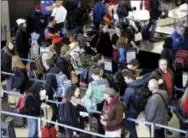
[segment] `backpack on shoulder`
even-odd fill
[[[132,103],[133,107],[135,107],[135,108],[138,112],[139,113],[143,111],[144,111],[144,110],[149,98],[152,94],[152,93],[149,89],[145,87],[142,87],[137,89],[133,88],[135,89],[134,97]]]
[[[188,70],[188,51],[184,50],[178,50],[176,53],[174,65],[175,70]]]
[[[62,73],[56,75],[57,85],[57,89],[56,96],[59,97],[63,97],[68,95],[71,89],[71,85],[72,85],[70,80],[68,80],[67,76]]]

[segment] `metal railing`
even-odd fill
[[[15,116],[27,118],[36,119],[38,120],[38,129],[41,129],[40,122],[41,121],[43,121],[53,124],[67,128],[77,131],[84,133],[85,133],[93,135],[100,137],[104,137],[106,136],[102,135],[92,132],[84,130],[77,128],[72,127],[67,125],[63,125],[59,123],[50,121],[51,120],[41,119],[39,116],[39,118],[27,116],[25,115],[21,115],[16,113],[12,113],[4,111],[1,111],[2,114],[5,114]],[[187,134],[186,133],[186,131],[171,127],[158,124],[156,124],[142,120],[135,119],[131,118],[127,118],[128,121],[132,121],[132,122],[144,124],[150,126],[151,130],[151,137],[154,137],[154,131],[156,126],[162,128],[178,132],[183,133]],[[10,94],[16,96],[20,96],[22,95],[18,92],[12,92],[3,90],[4,93]],[[50,100],[46,100],[46,102],[51,103],[57,104],[57,105],[61,104],[65,104],[63,102],[59,102]],[[99,111],[93,110],[89,110],[89,112],[101,114],[101,112]],[[177,107],[169,106],[170,109],[174,109]],[[38,132],[40,132],[39,130]],[[39,135],[40,137],[40,134]]]

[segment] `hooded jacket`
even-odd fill
[[[41,114],[40,115],[41,111],[41,103],[43,102],[41,102],[39,94],[41,89],[42,89],[43,85],[42,87],[42,83],[39,83],[37,82],[33,84],[29,89],[25,100],[25,104],[26,114],[30,116],[34,116],[39,117]]]

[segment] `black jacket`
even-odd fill
[[[127,17],[129,13],[129,11],[132,11],[131,5],[129,0],[120,0],[117,10],[118,15],[121,16]]]
[[[12,88],[14,89],[15,88],[19,90],[20,90],[21,93],[23,93],[27,84],[28,84],[28,79],[26,71],[22,69],[18,68],[16,68],[16,71],[14,73],[15,76],[13,77]]]
[[[67,124],[71,126],[76,127],[78,128],[78,124],[79,124],[78,120],[79,114],[77,110],[76,106],[75,106],[69,101],[68,100],[65,104],[65,113],[67,121]]]
[[[25,108],[26,114],[32,116],[37,116],[35,117],[41,116],[41,106],[42,102],[41,102],[39,94],[41,89],[42,89],[42,83],[37,83],[39,82],[35,83],[29,88],[28,93],[26,96],[25,103]]]
[[[56,66],[60,69],[63,73],[64,74],[69,78],[70,78],[70,73],[68,68],[68,64],[67,61],[59,56],[57,56]]]
[[[49,70],[46,75],[46,78],[45,89],[47,93],[49,100],[53,100],[54,96],[53,98],[54,92],[55,90],[56,92],[57,88],[57,82],[55,74],[61,73],[59,72],[62,70],[58,69],[60,68],[54,67],[50,69]]]
[[[8,72],[12,72],[12,54],[7,52],[5,52],[7,51],[3,49],[1,52],[1,70],[4,71]],[[8,77],[7,75],[6,77]]]
[[[158,0],[150,0],[150,10],[151,8],[150,13],[150,19],[154,19],[157,20],[161,15],[162,14],[160,1]]]
[[[157,69],[151,73],[151,74],[149,78],[149,80],[152,79],[157,79],[155,80],[163,79],[163,75],[161,70],[159,68]],[[168,69],[168,70],[172,76],[173,80],[172,84],[173,83],[174,84],[174,77],[173,73],[171,69]],[[159,86],[161,88],[159,89],[166,90],[166,87],[164,83]],[[173,86],[174,86],[175,85],[173,85]]]
[[[25,56],[27,54],[28,56],[29,51],[31,46],[29,42],[29,34],[25,31],[19,28],[18,28],[16,32],[16,48],[18,52],[19,53],[23,53]]]

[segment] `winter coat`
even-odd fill
[[[59,56],[57,56],[56,66],[61,70],[63,74],[64,74],[69,78],[70,78],[69,65],[67,61],[63,58]]]
[[[127,87],[124,94],[123,99],[124,103],[127,105],[128,114],[132,114],[133,113],[138,115],[139,114],[137,110],[137,108],[136,110],[132,103],[134,100],[135,93],[137,88],[140,88],[145,85],[148,80],[148,77],[143,77],[142,79],[136,80],[130,83],[127,83]]]
[[[120,0],[120,2],[117,9],[117,14],[120,16],[127,17],[129,15],[129,11],[133,11],[132,10],[131,4],[129,0]]]
[[[65,122],[65,124],[78,128],[79,127],[78,116],[79,118],[79,113],[77,111],[76,105],[75,107],[70,101],[67,101],[65,104],[64,110],[66,117],[67,122]]]
[[[57,83],[56,76],[53,74],[49,74],[53,72],[49,72],[46,76],[46,78],[45,89],[49,100],[53,100],[54,96],[54,89],[56,92],[57,88]]]
[[[113,47],[112,48],[112,43],[110,39],[110,35],[107,31],[107,33],[103,33],[102,31],[100,38],[99,37],[99,41],[97,45],[97,49],[98,53],[102,53],[105,57],[112,57]]]
[[[162,125],[168,125],[168,120],[167,122],[168,117],[166,105],[165,105],[164,101],[163,101],[161,96],[157,94],[153,94],[148,101],[148,102],[145,108],[145,117],[146,121]],[[160,93],[163,97],[167,105],[167,100],[168,96],[166,92],[167,91],[158,90],[157,93]],[[160,127],[156,127],[156,129],[160,129]]]
[[[158,0],[150,0],[150,18],[155,20],[159,20],[157,19],[161,16],[162,12],[160,6],[161,8],[160,1]]]
[[[28,55],[29,51],[31,46],[29,42],[29,34],[25,31],[19,28],[18,28],[16,32],[16,48],[18,52],[19,53],[23,53],[24,55]]]
[[[25,89],[25,85],[26,86],[28,82],[28,78],[27,75],[26,70],[18,68],[16,68],[16,71],[15,69],[12,85],[13,90],[15,88],[19,90],[20,90],[21,93],[23,93]]]
[[[41,106],[42,102],[41,102],[39,94],[43,84],[41,83],[37,83],[39,82],[35,83],[30,87],[30,89],[28,91],[27,96],[26,94],[25,107],[26,114],[30,116],[34,116],[38,117],[41,116]]]
[[[151,73],[150,77],[148,78],[152,79],[153,79],[153,78],[157,80],[162,79],[163,79],[163,73],[162,72],[159,68],[157,69]],[[161,83],[163,84],[159,85],[160,89],[165,90],[166,90],[166,88],[165,83]],[[172,81],[174,87],[174,77],[173,73],[169,68],[168,70],[170,73],[172,77],[173,83]]]
[[[172,35],[171,34],[172,40],[172,50],[176,50],[175,51],[181,48],[184,42],[184,39],[180,34],[179,35],[177,31],[174,31]]]
[[[108,102],[106,100],[103,106],[102,112],[102,116],[104,117],[103,121],[106,121],[106,126],[103,126],[106,131],[114,131],[118,130],[122,128],[123,120],[123,111],[124,111],[123,107],[119,101],[118,103],[118,99],[117,97],[113,97],[110,103],[106,103]]]
[[[8,50],[6,47],[2,49],[4,50],[1,51],[1,70],[4,71],[8,72],[12,72],[12,53],[8,51]],[[4,75],[7,77],[10,77],[8,76]]]
[[[34,11],[31,13],[31,17],[33,22],[32,21],[33,25],[33,30],[34,28],[33,32],[34,31],[37,33],[39,33],[40,29],[40,23],[41,25],[40,20],[42,16],[42,13],[41,13]]]
[[[85,95],[83,99],[89,99],[94,100],[97,104],[102,102],[103,100],[104,102],[104,98],[103,91],[106,86],[107,88],[108,82],[109,81],[102,79],[100,80],[95,80],[89,83],[88,90],[87,90]]]

